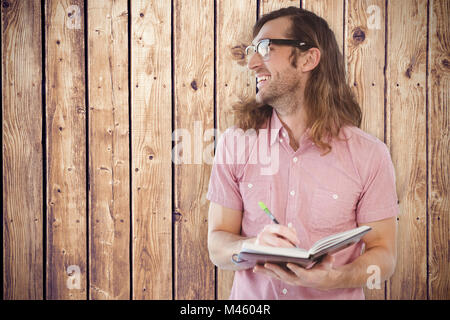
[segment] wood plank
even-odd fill
[[[174,295],[175,299],[214,299],[215,289],[214,267],[210,261],[207,248],[207,217],[209,203],[206,198],[211,168],[203,159],[203,134],[205,129],[214,129],[214,1],[174,1],[174,64],[175,130],[182,130],[189,133],[190,139],[183,136],[183,155],[191,153],[191,158],[185,157],[187,163],[175,164],[175,186],[174,190],[175,204],[175,210],[178,218],[174,221],[175,290]],[[188,148],[192,152],[185,152]],[[176,144],[180,141],[177,137]]]
[[[133,299],[172,299],[172,208],[172,173],[171,150],[172,141],[171,94],[171,1],[131,1],[131,92],[132,106],[131,110],[132,154],[132,229],[133,245],[132,249]]]
[[[384,77],[385,55],[385,1],[381,0],[375,1],[371,0],[357,1],[347,1],[346,20],[345,51],[348,74],[348,83],[352,90],[362,110],[363,117],[361,129],[384,141]],[[365,296],[367,300],[383,300],[385,297],[385,284],[379,289],[370,289],[364,287]]]
[[[326,20],[330,28],[334,33],[341,52],[343,54],[344,42],[344,32],[343,28],[344,24],[344,0],[302,0],[302,8],[313,12]]]
[[[260,0],[260,15],[262,15],[282,8],[292,6],[296,7],[300,7],[300,1],[298,0]]]
[[[89,198],[89,282],[89,299],[130,299],[130,227],[129,146],[128,101],[128,23],[127,0],[108,2],[101,0],[89,0],[88,5],[88,58],[89,112],[89,179],[90,183]]]
[[[46,116],[47,138],[47,196],[48,200],[47,219],[47,299],[87,299],[86,284],[86,245],[87,239],[86,228],[86,135],[85,82],[84,12],[83,1],[49,0],[46,3],[46,82],[47,112]]]
[[[2,1],[1,16],[1,30],[2,40],[1,44],[2,66],[2,131],[3,151],[2,155],[3,175],[3,296],[4,300],[17,299],[43,299],[43,161],[42,138],[42,45],[41,22],[41,6],[39,1],[14,1]]]
[[[357,1],[353,0],[348,2],[347,13],[346,38],[345,47],[348,75],[348,84],[352,89],[361,107],[363,114],[362,129],[383,141],[384,141],[384,82],[385,48],[385,1],[381,0],[375,1],[371,0]]]
[[[245,55],[245,48],[252,43],[252,29],[256,19],[256,1],[238,1],[226,0],[217,2],[216,49],[217,54],[216,67],[216,90],[217,94],[216,103],[216,127],[219,133],[223,132],[234,124],[234,119],[232,110],[232,106],[237,102],[246,100],[253,97],[256,92],[255,83],[255,78],[247,67],[247,63]],[[225,270],[217,269],[217,298],[221,300],[225,300],[229,298],[234,277],[234,272]]]
[[[449,24],[450,8],[450,2],[445,0],[431,0],[430,5],[429,53],[428,94],[429,99],[428,118],[429,133],[428,138],[428,177],[429,247],[428,263],[429,267],[429,299],[450,299],[450,290],[449,249],[449,226],[450,198],[449,194],[450,186],[448,175],[450,171],[450,161],[448,155],[450,148],[450,138],[449,125],[450,113],[449,109],[450,77],[450,28]]]
[[[399,1],[389,1],[387,8],[388,25],[387,44],[387,98],[386,139],[389,146],[396,171],[397,193],[400,203],[400,212],[398,226],[398,255],[396,271],[388,282],[387,291],[387,299],[427,299],[427,286],[426,191],[427,187],[426,172],[426,86],[427,2],[418,0]]]

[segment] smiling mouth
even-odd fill
[[[267,75],[265,76],[258,76],[257,79],[257,87],[258,89],[263,86],[266,82],[266,81],[270,80],[271,76],[267,76]]]
[[[268,80],[272,77],[270,76],[259,76],[258,75],[257,80],[258,85],[260,82],[263,82]]]

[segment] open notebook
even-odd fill
[[[367,226],[362,226],[357,228],[328,236],[317,241],[309,250],[298,248],[288,248],[265,246],[249,243],[244,243],[239,254],[233,255],[233,262],[238,263],[247,262],[253,262],[262,264],[266,262],[283,263],[292,262],[306,268],[310,267],[321,260],[327,254],[332,254],[360,241],[361,237],[372,229]]]

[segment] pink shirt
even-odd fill
[[[355,127],[343,127],[340,136],[348,139],[344,141],[332,140],[332,151],[325,156],[319,156],[322,152],[310,139],[307,130],[301,139],[299,147],[295,152],[289,144],[289,137],[275,111],[259,135],[233,127],[228,129],[219,139],[211,175],[207,199],[228,208],[243,211],[241,235],[251,237],[256,236],[265,225],[272,222],[258,206],[258,201],[263,201],[280,223],[286,225],[290,223],[296,229],[302,248],[308,249],[318,240],[328,235],[354,228],[361,224],[397,216],[399,209],[395,183],[395,174],[388,148],[383,142]],[[364,299],[363,288],[324,291],[291,285],[248,270],[236,271],[230,299]],[[335,266],[349,264],[361,254],[362,241],[335,254]]]

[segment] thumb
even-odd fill
[[[332,255],[327,254],[324,258],[320,264],[321,264],[321,266],[327,269],[330,268],[332,268],[333,265],[335,260],[334,256]]]
[[[327,254],[326,257],[325,257],[328,262],[332,263],[336,260],[335,259],[334,255],[331,255]]]

